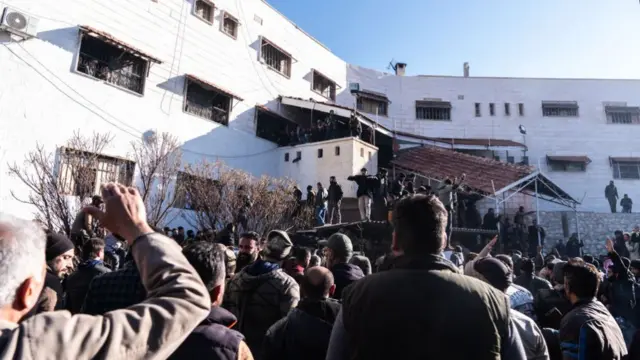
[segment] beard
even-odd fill
[[[236,272],[238,272],[244,268],[245,267],[253,263],[257,260],[257,253],[253,254],[245,253],[239,253],[237,257],[236,264]]]

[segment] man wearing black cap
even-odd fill
[[[71,228],[71,239],[75,245],[79,248],[81,247],[85,240],[94,237],[94,231],[95,225],[93,220],[90,214],[86,212],[84,208],[79,212],[78,212],[75,218]],[[103,204],[103,200],[101,196],[96,195],[92,197],[91,206],[96,208],[100,208]]]
[[[518,334],[511,330],[508,299],[499,291],[476,279],[462,275],[452,263],[440,256],[446,242],[447,210],[435,196],[416,195],[398,200],[392,218],[394,229],[391,246],[396,255],[390,270],[379,272],[361,279],[345,289],[342,294],[342,309],[334,325],[327,356],[327,360],[342,359],[364,359],[368,360],[387,359],[441,359],[454,360],[525,359]]]
[[[45,257],[47,265],[47,269],[44,287],[38,300],[38,305],[36,305],[35,312],[38,313],[64,309],[64,292],[61,281],[65,276],[70,274],[73,270],[74,245],[64,234],[48,233],[46,239]]]
[[[319,245],[325,245],[323,250],[326,261],[326,267],[332,272],[336,287],[334,294],[331,296],[335,299],[341,299],[343,289],[354,282],[363,278],[364,274],[358,266],[348,263],[353,254],[353,248],[351,240],[345,234],[339,233],[335,233],[326,240],[319,241]]]

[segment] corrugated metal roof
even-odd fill
[[[86,25],[81,25],[83,26],[79,26],[79,30],[83,33],[103,40],[126,49],[135,55],[160,64],[163,62],[161,60],[131,45],[123,41],[118,39],[114,36],[106,32]]]
[[[194,75],[190,74],[185,74],[186,78],[192,81],[197,82],[212,88],[222,93],[237,99],[241,101],[245,100],[244,99],[230,91],[227,90],[213,83],[200,78]]]

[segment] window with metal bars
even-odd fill
[[[199,18],[210,24],[212,24],[214,20],[214,4],[208,1],[204,0],[196,0],[194,3],[194,15]]]
[[[100,193],[101,186],[109,182],[117,182],[127,186],[132,185],[135,167],[135,162],[128,160],[85,151],[79,151],[67,148],[60,151],[60,162],[58,166],[58,179],[65,194],[77,196],[89,197]]]
[[[312,90],[317,93],[335,102],[336,96],[336,84],[332,81],[317,71],[313,71],[313,75]]]
[[[613,177],[616,179],[640,179],[640,161],[624,161],[626,162],[618,161],[612,161],[613,173]]]
[[[636,107],[606,107],[605,109],[607,118],[607,122],[611,124],[640,124],[640,108]]]
[[[260,55],[262,61],[270,68],[288,78],[291,76],[292,57],[265,39],[262,39]]]
[[[380,100],[364,97],[357,97],[357,110],[372,114],[377,114],[381,116],[387,116],[388,112],[388,104],[386,101]]]
[[[142,95],[144,92],[144,88],[146,77],[146,73],[149,62],[124,50],[95,37],[83,35],[81,41],[76,70],[81,73]]]
[[[481,104],[479,103],[475,103],[474,106],[475,117],[480,117],[481,115]]]
[[[221,28],[222,32],[228,35],[234,39],[237,39],[237,36],[239,24],[238,20],[233,17],[225,12],[223,16],[223,19],[221,23]]]
[[[184,112],[195,115],[221,124],[227,126],[228,124],[230,107],[232,99],[227,95],[204,86],[195,81],[186,78],[186,90],[184,104]]]
[[[543,116],[548,117],[578,117],[578,109],[579,109],[577,104],[553,103],[542,103],[542,112]]]
[[[423,120],[441,120],[446,121],[451,120],[451,106],[449,102],[431,101],[416,101],[416,119]]]

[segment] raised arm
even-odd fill
[[[146,215],[143,202],[137,190],[109,183],[102,193],[106,204],[106,214],[95,208],[90,211],[111,231],[123,235],[132,247],[133,256],[140,271],[141,279],[148,293],[148,300],[126,309],[113,311],[101,316],[78,315],[72,316],[66,311],[55,312],[38,315],[22,323],[9,337],[9,346],[14,347],[17,354],[28,355],[40,359],[91,359],[95,357],[110,359],[154,359],[167,358],[210,311],[211,302],[209,295],[200,278],[182,254],[180,248],[175,241],[153,231],[146,222]]]

